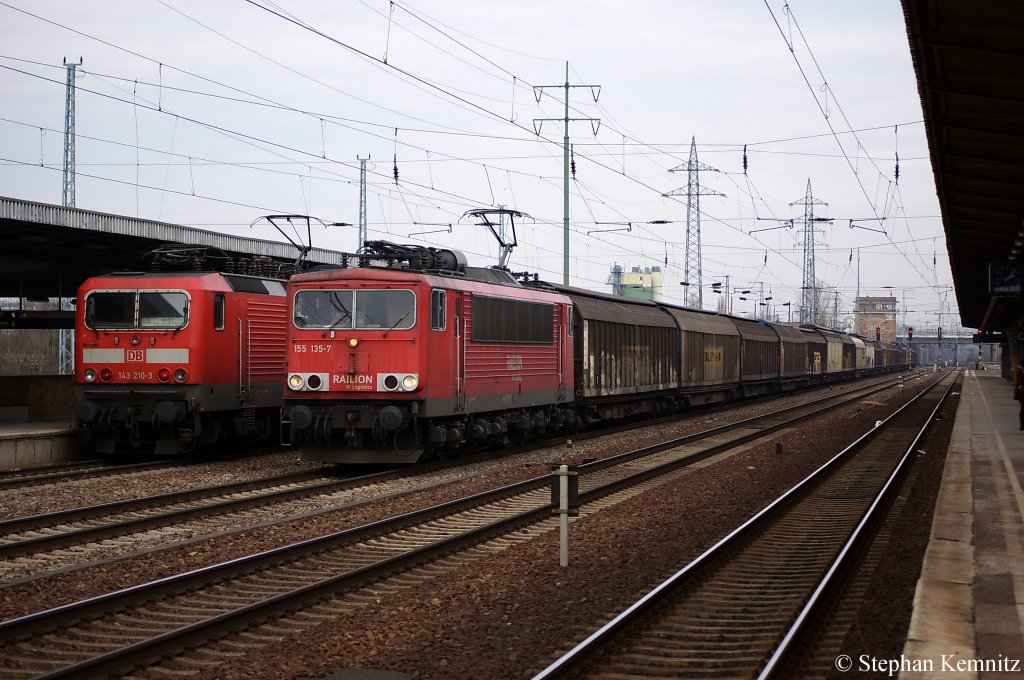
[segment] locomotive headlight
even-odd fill
[[[171,372],[167,367],[161,368],[158,372],[158,379],[162,382],[168,382],[171,377]]]
[[[85,381],[89,382],[93,382],[97,379],[97,374],[96,370],[92,368],[87,368],[84,373],[84,377]]]
[[[353,348],[357,347],[359,343],[359,339],[354,337],[353,337],[348,340],[348,345]]]
[[[113,371],[109,368],[103,368],[100,372],[100,378],[103,382],[107,382],[111,381],[113,377]]]
[[[418,386],[418,376],[409,374],[405,376],[402,380],[402,388],[406,391],[410,391],[415,390]]]
[[[288,379],[288,384],[291,389],[295,391],[299,391],[304,388],[305,382],[302,376],[298,374],[292,374]]]
[[[175,381],[179,382],[184,382],[188,376],[187,371],[183,368],[175,369],[174,376]]]
[[[393,391],[399,387],[399,381],[396,375],[388,375],[384,377],[383,384],[384,388],[389,391]]]

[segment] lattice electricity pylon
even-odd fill
[[[687,228],[685,242],[684,283],[686,288],[685,297],[685,305],[695,309],[702,309],[702,264],[700,222],[700,197],[713,195],[724,196],[725,194],[702,187],[699,182],[699,171],[720,172],[719,170],[699,162],[697,156],[695,137],[692,137],[689,159],[686,163],[669,170],[669,172],[676,172],[685,170],[688,174],[688,182],[685,192],[680,188],[664,194],[665,197],[686,195],[687,199]]]
[[[790,202],[791,206],[803,205],[805,209],[804,217],[803,272],[802,299],[800,314],[800,323],[819,323],[817,304],[817,285],[815,271],[816,222],[831,222],[832,218],[814,217],[814,205],[828,205],[828,203],[813,198],[810,179],[808,179],[804,200]]]

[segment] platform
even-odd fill
[[[74,435],[71,415],[74,404],[73,384],[70,376],[24,375],[20,376],[0,376],[0,471],[65,464],[77,456],[77,439]]]
[[[77,441],[68,417],[60,421],[26,422],[0,422],[0,471],[64,464],[74,459],[77,452]]]
[[[985,679],[999,677],[1024,677],[1024,477],[1024,431],[1019,430],[1019,402],[1012,400],[1013,385],[996,371],[967,371],[933,521],[931,538],[916,591],[913,614],[903,654],[901,678],[917,680],[927,678]]]

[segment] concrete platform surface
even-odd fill
[[[77,442],[69,417],[56,421],[22,422],[0,422],[0,471],[64,464],[72,460],[77,451]]]
[[[1013,385],[994,371],[967,371],[932,526],[931,538],[916,591],[913,616],[904,649],[899,677],[907,679],[954,678],[961,680],[1024,677],[1024,431],[1019,430],[1019,403],[1012,399]]]

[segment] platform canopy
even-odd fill
[[[1003,330],[1024,318],[1024,301],[1016,277],[1024,272],[1024,56],[1024,4],[1016,0],[946,0],[938,2],[903,0],[903,7],[923,111],[928,142],[963,327]],[[995,293],[990,287],[990,271],[994,266],[997,276]]]
[[[170,243],[213,247],[234,258],[261,256],[283,263],[293,263],[299,251],[289,243],[226,235],[191,227],[29,201],[0,197],[0,297],[31,299],[65,297],[73,297],[79,285],[89,276],[140,268],[143,256],[155,247]],[[18,316],[25,322],[14,323],[10,314],[3,325],[21,327],[59,327],[67,324],[53,322],[54,314],[38,313]],[[310,265],[339,263],[342,253],[313,247],[306,257]]]

